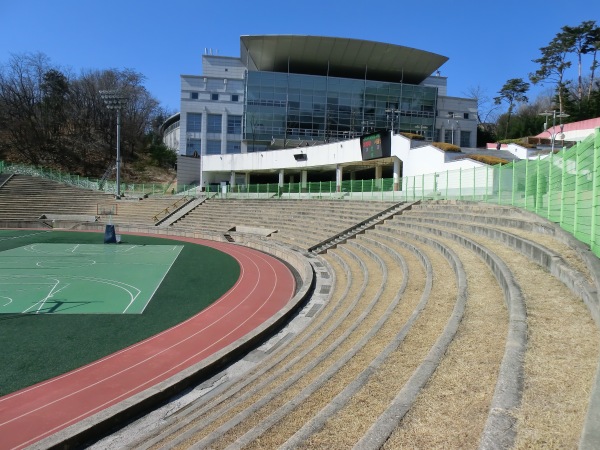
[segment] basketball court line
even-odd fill
[[[47,233],[51,233],[51,231],[41,231],[36,233],[32,233],[21,235],[11,236],[5,237],[1,237],[0,240],[1,241],[16,239],[27,237],[35,236],[41,234]],[[5,231],[7,230],[2,230]]]
[[[14,448],[22,448],[99,411],[168,378],[178,371],[197,363],[234,342],[265,321],[282,308],[293,295],[295,290],[295,281],[288,268],[278,260],[255,250],[228,244],[185,238],[178,238],[184,241],[202,244],[224,251],[234,257],[243,269],[236,284],[216,302],[195,316],[148,339],[67,374],[0,398],[0,437],[0,445],[4,439],[10,439]],[[91,375],[94,379],[80,383]],[[10,411],[9,417],[1,411]],[[114,394],[107,400],[108,393]]]
[[[21,279],[17,286],[22,286],[21,295],[16,295],[18,291],[3,294],[9,300],[0,304],[0,313],[54,314],[59,313],[82,314],[142,314],[148,306],[157,290],[182,251],[183,246],[171,245],[136,245],[108,246],[104,244],[59,244],[37,243],[11,249],[0,252],[0,269],[5,268],[7,275],[0,275],[0,286],[10,287],[15,284],[13,279]],[[39,297],[31,287],[36,284],[40,286],[47,285],[47,291]],[[91,266],[96,266],[93,272],[104,271],[108,277],[89,276]],[[124,275],[138,281],[136,284],[122,282]],[[106,287],[98,290],[99,285],[87,287],[85,283],[99,283]],[[149,267],[154,275],[147,277],[144,267]],[[101,292],[108,287],[117,288],[114,292]],[[22,269],[12,265],[12,261],[19,261]],[[55,298],[58,293],[62,293],[60,300]],[[117,260],[111,255],[118,255]]]

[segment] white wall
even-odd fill
[[[304,168],[308,170],[320,166],[329,166],[334,169],[337,164],[355,163],[362,166],[359,138],[346,141],[317,146],[231,155],[210,155],[202,157],[203,171],[208,172],[216,172],[221,177],[230,172],[245,172],[290,169],[300,170]],[[481,167],[481,163],[469,159],[447,162],[445,152],[435,147],[427,145],[410,149],[410,140],[401,135],[393,135],[392,140],[392,155],[403,161],[403,176],[413,176],[462,168]],[[306,153],[306,161],[295,161],[294,154]],[[209,174],[206,179],[211,179]]]
[[[461,147],[461,140],[460,136],[463,131],[470,131],[470,142],[468,146],[472,148],[476,147],[477,131],[477,105],[476,100],[466,98],[442,96],[440,95],[438,99],[437,109],[438,113],[436,120],[436,129],[441,130],[439,140],[444,142],[444,131],[454,129],[454,144]],[[453,113],[453,118],[448,117],[448,113]],[[464,118],[465,113],[468,113],[468,118]]]

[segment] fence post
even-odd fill
[[[524,208],[528,210],[528,198],[530,181],[529,180],[529,160],[527,157],[525,160],[525,201]]]
[[[564,212],[566,188],[565,186],[566,168],[565,150],[561,151],[562,157],[562,162],[561,185],[561,195],[560,218],[560,224],[562,228],[564,221]]]
[[[573,235],[577,238],[578,227],[579,203],[580,200],[579,197],[580,192],[579,187],[579,181],[578,179],[580,171],[580,150],[578,150],[582,147],[578,144],[575,148],[575,156],[576,160],[575,171],[575,193],[574,212],[574,216]]]
[[[535,203],[535,213],[539,215],[540,208],[540,204],[542,201],[542,188],[540,168],[540,156],[538,155],[536,166],[536,190],[535,194],[536,198]]]
[[[446,184],[445,189],[446,193],[445,198],[446,196],[446,200],[449,200],[449,194],[448,196],[449,187],[449,171],[447,168],[446,173]]]
[[[474,167],[472,168],[473,172],[473,189],[472,200],[475,201],[475,195],[476,177],[476,168]]]
[[[486,202],[487,204],[488,199],[488,195],[489,177],[489,171],[490,167],[488,166],[486,166],[486,172],[485,185],[484,198],[484,202]]]
[[[551,211],[551,202],[552,194],[551,190],[552,174],[552,169],[554,162],[554,152],[550,152],[550,158],[548,170],[547,191],[547,218],[550,219]]]
[[[503,165],[499,163],[498,168],[498,178],[497,182],[498,198],[498,203],[500,206],[501,202],[501,195],[502,175],[502,169]]]
[[[511,204],[513,207],[515,203],[515,199],[516,187],[515,185],[516,181],[516,175],[515,162],[513,159],[512,166],[512,185],[511,200]]]
[[[590,248],[597,257],[600,253],[596,247],[596,236],[597,232],[596,229],[598,225],[596,217],[598,213],[599,200],[598,199],[598,186],[600,179],[598,176],[598,170],[600,170],[600,132],[597,128],[595,135],[595,138],[593,154],[592,173],[592,203],[591,226]]]

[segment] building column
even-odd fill
[[[399,190],[400,170],[400,161],[398,158],[394,157],[393,162],[393,188],[394,192]]]
[[[236,184],[236,173],[235,171],[231,171],[230,178],[230,187],[233,188]]]
[[[204,187],[204,181],[202,163],[202,156],[199,156],[198,160],[198,164],[199,176],[198,186],[201,192],[205,190]]]
[[[250,172],[246,172],[245,175],[245,180],[246,190],[248,186],[249,186],[250,182]]]
[[[283,187],[284,183],[284,169],[280,169],[279,172],[279,180],[278,185],[281,187]]]
[[[382,166],[378,165],[376,166],[375,167],[375,185],[379,188],[383,187],[382,186]]]
[[[201,131],[200,135],[201,143],[201,148],[200,155],[206,155],[207,132],[207,120],[208,112],[206,108],[204,108],[201,118]]]
[[[226,154],[227,144],[227,130],[228,118],[228,114],[227,110],[224,110],[222,114],[221,135],[221,154]]]
[[[302,192],[306,192],[307,190],[307,173],[309,173],[305,170],[302,170],[301,173],[301,190]]]
[[[337,165],[336,168],[336,192],[341,192],[341,187],[343,176],[343,168],[341,165]]]

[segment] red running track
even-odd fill
[[[210,246],[231,255],[239,262],[241,270],[239,279],[230,290],[212,305],[186,321],[150,338],[76,370],[0,398],[0,449],[19,449],[30,445],[149,388],[183,370],[201,361],[247,334],[279,311],[294,295],[295,281],[291,272],[282,262],[261,252],[241,246],[189,238],[168,236],[168,238]]]

